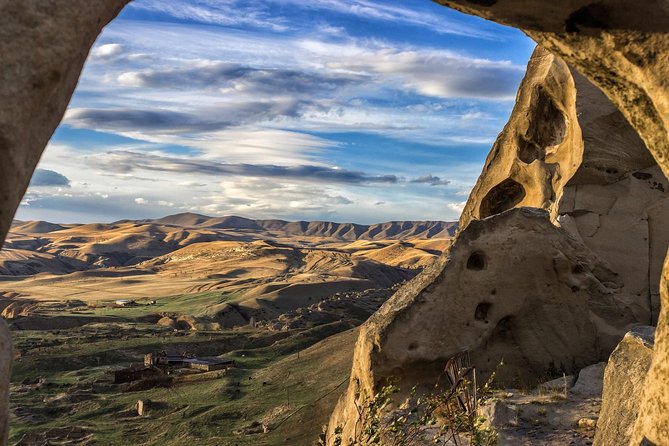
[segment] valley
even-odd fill
[[[0,308],[13,333],[15,355],[12,382],[12,445],[59,444],[249,444],[313,445],[347,382],[358,326],[383,304],[400,285],[434,263],[448,247],[457,225],[443,222],[394,222],[371,226],[317,222],[256,221],[237,217],[211,218],[195,214],[182,214],[155,220],[123,221],[107,224],[63,225],[44,222],[15,222],[0,255],[1,287]],[[168,384],[141,380],[128,384],[114,383],[114,372],[143,362],[144,355],[164,351],[186,356],[235,360],[235,368],[182,378],[180,370],[169,371]],[[140,417],[136,407],[139,400],[147,408]]]

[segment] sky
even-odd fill
[[[456,220],[480,171],[489,149],[508,118],[534,43],[519,31],[459,13],[425,0],[384,1],[380,0],[135,0],[104,30],[91,51],[70,106],[46,149],[16,218],[83,223],[159,217],[182,212],[294,220],[323,220],[366,224],[394,220]]]

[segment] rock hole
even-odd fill
[[[482,200],[479,210],[479,214],[480,218],[486,218],[493,215],[498,214],[514,207],[523,200],[526,194],[523,186],[512,179],[508,178],[492,188]]]
[[[494,336],[500,338],[505,338],[510,336],[511,334],[514,323],[513,316],[506,316],[499,321],[496,326],[493,335],[490,337]]]
[[[572,271],[573,274],[581,274],[585,272],[585,268],[580,264],[576,264],[578,265],[573,266]]]
[[[558,145],[563,141],[567,130],[566,121],[563,114],[555,104],[552,98],[547,94],[543,88],[539,87],[533,91],[529,110],[534,110],[530,118],[526,134],[520,138],[519,143],[518,156],[520,160],[528,164],[538,159],[544,161],[547,147]]]
[[[636,172],[632,174],[632,176],[640,180],[649,180],[653,177],[652,174],[641,172]]]
[[[490,307],[491,309],[492,304],[486,302],[482,302],[477,305],[474,315],[475,320],[480,321],[485,321],[487,324],[487,317]]]
[[[473,253],[469,256],[467,261],[466,268],[470,270],[481,270],[485,269],[486,265],[486,261],[485,257],[483,253],[478,251]]]
[[[408,349],[408,350],[412,351],[417,349],[418,348],[418,344],[414,342],[413,342],[409,344]]]

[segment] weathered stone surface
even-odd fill
[[[563,230],[551,224],[547,211],[519,207],[484,220],[474,221],[458,235],[448,255],[442,262],[404,287],[362,326],[356,348],[349,390],[339,403],[330,421],[330,439],[337,425],[344,429],[344,441],[355,435],[358,410],[381,383],[390,378],[398,380],[399,387],[407,391],[416,384],[428,386],[434,383],[449,357],[466,350],[480,373],[484,376],[496,369],[500,359],[504,357],[504,366],[497,371],[498,382],[508,384],[535,385],[541,377],[560,371],[570,373],[605,359],[635,319],[630,308],[620,297],[615,275],[586,247]]]
[[[510,426],[518,426],[518,412],[517,407],[506,403],[504,401],[497,399],[493,399],[486,402],[480,409],[481,414],[485,419],[485,424],[497,429]]]
[[[643,0],[632,3],[620,0],[593,2],[586,0],[578,0],[567,2],[528,2],[524,0],[435,0],[439,3],[524,30],[530,37],[577,69],[603,91],[621,111],[643,140],[667,177],[669,170],[669,9],[662,0]],[[646,391],[635,433],[630,444],[638,445],[642,440],[655,444],[669,444],[669,291],[666,287],[667,263],[665,263],[661,291],[662,307],[659,318],[654,358],[646,386],[655,391]],[[651,306],[658,307],[656,294],[650,291]],[[657,253],[650,258],[656,259]]]
[[[565,375],[563,377],[557,378],[540,384],[537,388],[538,393],[556,392],[560,392],[566,395],[567,391],[572,388],[575,382],[575,378],[574,375]]]
[[[460,219],[460,228],[466,227],[472,220],[485,218],[511,208],[524,206],[548,209],[554,219],[557,214],[557,206],[566,182],[575,174],[583,156],[583,141],[576,108],[576,91],[573,78],[568,66],[543,48],[537,46],[528,64],[527,72],[521,84],[510,119],[498,137],[487,158],[482,173],[471,193]]]
[[[656,289],[648,281],[656,267],[658,245],[667,248],[666,234],[648,220],[651,213],[656,213],[658,221],[669,219],[666,192],[668,183],[633,128],[603,93],[549,52],[537,47],[529,63],[511,118],[498,138],[466,206],[460,222],[461,233],[452,246],[449,259],[395,295],[363,329],[356,349],[351,386],[335,413],[330,428],[342,425],[349,436],[355,435],[347,417],[357,419],[361,396],[372,394],[378,384],[391,377],[400,379],[406,388],[433,380],[448,356],[468,349],[478,370],[486,375],[504,357],[505,366],[497,373],[501,383],[527,382],[558,371],[575,372],[580,368],[606,359],[632,323],[650,323],[657,308],[651,299]],[[571,392],[589,395],[601,395],[604,363],[581,371],[580,383]],[[511,217],[500,220],[500,212],[525,205],[547,210],[545,224],[533,226],[528,209],[510,224]],[[534,234],[543,233],[541,242],[528,234],[517,234],[519,228]],[[583,292],[575,301],[561,291]],[[463,250],[469,258],[457,258]],[[550,223],[563,226],[562,232]],[[658,238],[650,240],[651,230]],[[584,344],[570,337],[575,334]]]
[[[0,245],[3,242],[17,207],[27,187],[35,167],[49,139],[63,116],[90,48],[101,30],[129,0],[27,0],[18,2],[13,0],[0,0],[0,53],[3,57],[0,75],[0,151]]]
[[[658,319],[659,274],[669,240],[669,232],[664,229],[663,222],[669,219],[669,184],[642,141],[624,117],[601,91],[557,57],[538,46],[528,64],[528,71],[520,87],[516,104],[509,121],[497,139],[461,216],[460,227],[464,227],[471,221],[511,207],[530,206],[549,210],[553,221],[562,226],[609,264],[617,274],[638,320],[648,324]],[[520,192],[521,199],[512,198]]]
[[[602,396],[604,375],[604,370],[606,366],[606,362],[599,362],[601,363],[594,364],[584,368],[579,373],[576,382],[571,389],[571,392],[584,396]]]
[[[595,446],[606,446],[616,444],[624,445],[629,444],[644,390],[644,383],[652,360],[654,339],[654,327],[648,326],[639,326],[627,333],[621,342],[612,353],[606,366],[604,377],[604,391],[602,397],[602,406],[597,426],[595,441]]]
[[[623,0],[552,2],[517,0],[435,0],[437,3],[521,29],[545,48],[559,56],[598,86],[623,113],[647,145],[664,170],[665,175],[669,175],[669,136],[667,124],[669,119],[669,10],[664,2],[657,0],[643,0],[635,2],[631,9],[629,2]]]

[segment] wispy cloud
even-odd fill
[[[87,161],[91,167],[113,172],[128,173],[140,170],[158,172],[187,173],[191,174],[195,173],[207,175],[276,178],[362,185],[378,183],[395,184],[401,180],[395,175],[370,175],[363,172],[312,165],[288,166],[249,164],[232,164],[203,160],[169,157],[151,154],[123,151],[115,151],[88,157]]]
[[[425,9],[379,1],[361,0],[270,0],[263,2],[250,2],[242,0],[229,0],[225,2],[213,0],[173,0],[169,2],[158,0],[144,0],[140,2],[133,2],[130,7],[135,9],[162,13],[178,19],[195,21],[200,23],[227,26],[264,28],[276,32],[292,31],[310,25],[287,14],[298,15],[296,11],[316,11],[322,13],[334,13],[374,21],[386,22],[398,25],[419,27],[441,34],[459,35],[484,39],[495,39],[499,37],[482,26],[475,26],[450,18],[443,14],[437,15]],[[287,9],[290,13],[281,13]]]
[[[283,69],[278,68],[270,69],[255,68],[239,64],[216,61],[198,61],[194,63],[189,63],[187,67],[170,68],[161,70],[151,69],[138,72],[128,72],[121,74],[118,78],[119,83],[124,86],[149,88],[190,89],[221,89],[221,93],[246,92],[253,95],[266,94],[274,96],[316,94],[323,96],[334,90],[353,83],[359,83],[363,81],[363,76],[343,73],[313,73],[306,71]]]
[[[61,176],[37,177],[23,203],[29,217],[46,218],[55,211],[61,219],[68,215],[90,221],[108,216],[120,219],[187,211],[296,219],[331,219],[366,222],[394,219],[437,219],[457,217],[458,207],[478,175],[489,142],[493,140],[507,117],[523,68],[520,59],[524,49],[508,31],[419,0],[392,2],[377,0],[269,0],[257,3],[240,0],[135,0],[104,31],[90,56],[66,117],[39,166]]]
[[[421,176],[417,178],[410,180],[411,183],[422,184],[427,184],[433,186],[443,186],[448,185],[452,182],[442,179],[438,176],[434,176],[431,174],[426,174],[428,175]]]

